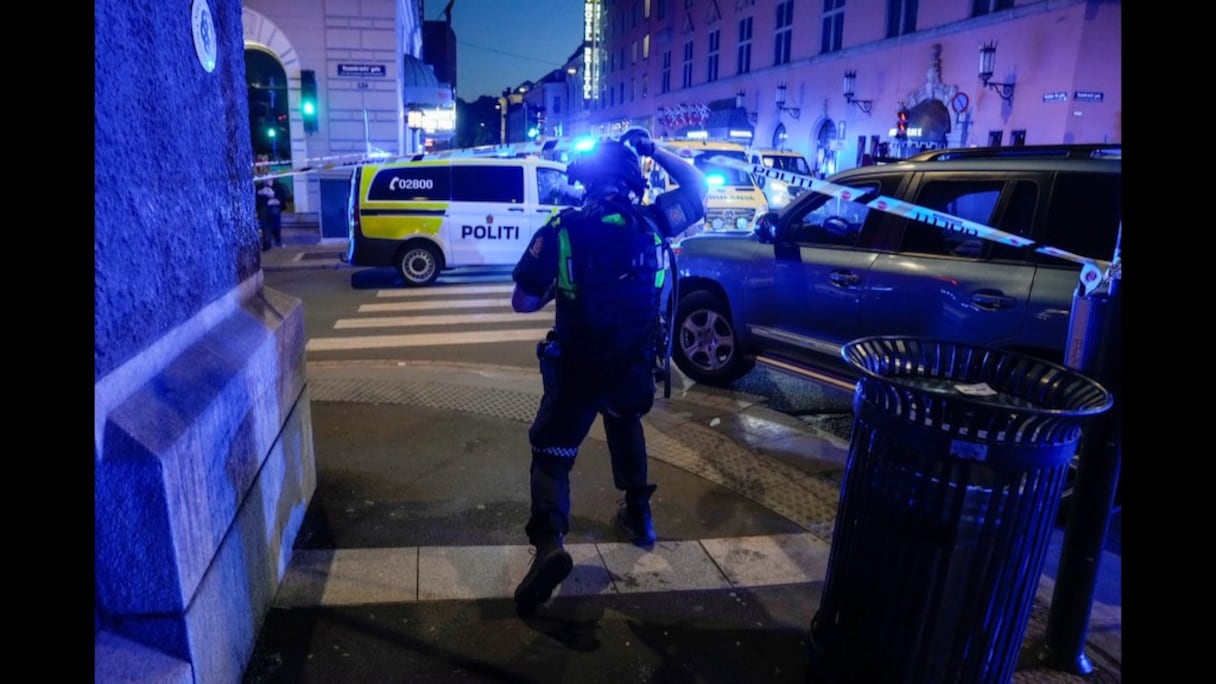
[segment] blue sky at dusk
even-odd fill
[[[499,96],[503,90],[525,81],[536,81],[554,69],[560,68],[582,43],[584,0],[453,0],[451,16],[457,43],[457,97],[471,103],[482,95]],[[426,0],[424,13],[427,20],[443,21],[447,0]]]

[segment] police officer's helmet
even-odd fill
[[[614,140],[604,140],[596,143],[591,149],[581,153],[568,166],[567,171],[570,181],[581,183],[587,190],[589,195],[617,191],[627,194],[631,193],[640,198],[645,193],[646,185],[642,175],[639,158],[633,149],[622,143]]]

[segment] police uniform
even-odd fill
[[[580,446],[597,415],[601,415],[611,457],[615,487],[625,493],[626,508],[647,505],[655,486],[648,482],[646,446],[640,418],[652,409],[655,390],[655,363],[659,348],[659,311],[663,282],[663,244],[649,206],[639,207],[620,194],[589,198],[582,210],[566,210],[554,216],[535,235],[512,273],[518,287],[531,296],[541,296],[556,283],[556,325],[539,349],[545,393],[529,433],[532,455],[530,478],[532,498],[531,514],[525,529],[530,541],[537,546],[556,540],[559,544],[569,529],[569,474]]]
[[[537,552],[531,567],[515,591],[516,609],[524,614],[549,599],[554,589],[572,570],[572,558],[561,546],[570,526],[570,475],[579,448],[597,415],[602,417],[616,488],[625,494],[615,522],[634,544],[648,549],[656,540],[649,501],[657,486],[649,483],[647,455],[641,418],[652,409],[660,347],[660,302],[663,293],[665,237],[674,236],[703,217],[704,181],[698,170],[669,153],[659,152],[646,136],[603,143],[568,166],[569,178],[587,188],[584,207],[556,214],[536,233],[514,269],[515,291],[511,299],[515,311],[536,311],[551,295],[555,300],[555,326],[538,346],[544,393],[529,433],[531,452],[530,479],[531,506],[525,532]],[[644,149],[646,154],[677,170],[689,188],[659,195],[651,205],[635,205],[631,199],[646,194],[637,152]]]

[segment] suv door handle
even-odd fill
[[[979,291],[972,294],[971,300],[976,304],[985,308],[992,309],[1011,308],[1016,305],[1016,300],[999,292],[985,291]]]
[[[833,284],[846,287],[855,286],[861,282],[861,277],[854,273],[850,272],[843,272],[837,271],[829,274],[829,279]]]
[[[525,210],[521,207],[510,207],[509,206],[508,211],[513,212],[519,212],[521,213]]]

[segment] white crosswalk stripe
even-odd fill
[[[524,341],[529,342],[541,339],[552,326],[554,313],[552,305],[532,314],[520,314],[512,311],[509,296],[513,288],[512,284],[497,284],[381,290],[376,293],[376,299],[398,300],[359,305],[357,314],[399,313],[407,315],[387,316],[369,315],[338,319],[333,326],[333,330],[404,329],[400,334],[387,334],[311,337],[306,344],[306,352],[343,351],[431,346],[450,346]],[[487,330],[468,330],[469,326],[497,325],[514,324],[512,328]],[[462,326],[466,329],[441,332],[436,328]]]

